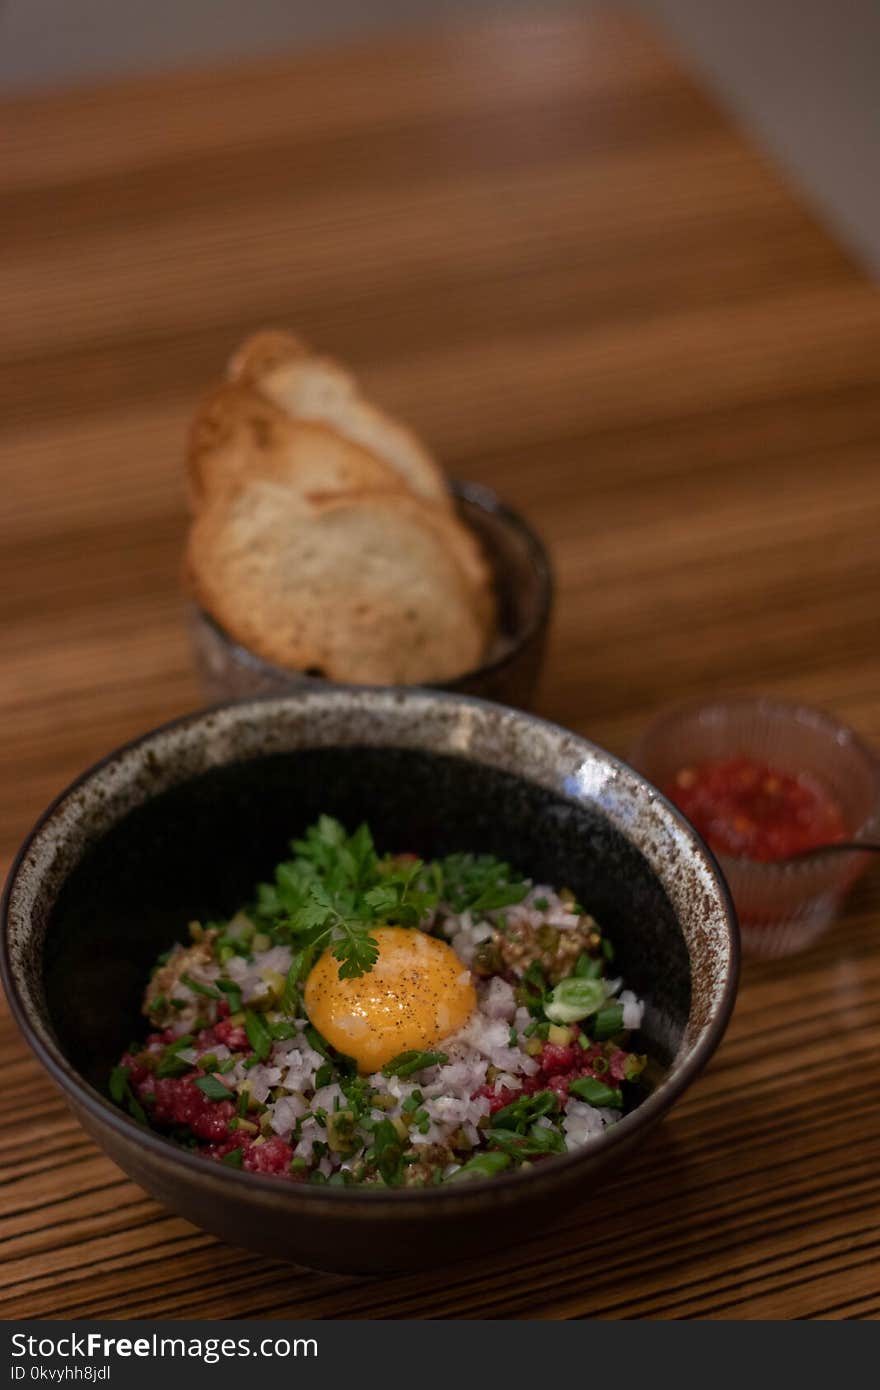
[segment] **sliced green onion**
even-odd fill
[[[554,1090],[546,1089],[529,1096],[522,1096],[495,1112],[491,1120],[492,1126],[501,1129],[524,1129],[526,1125],[543,1116],[557,1113],[560,1107],[560,1098]]]
[[[491,1128],[484,1132],[487,1141],[494,1144],[503,1151],[518,1157],[539,1156],[543,1154],[563,1152],[565,1145],[564,1137],[556,1127],[533,1124],[526,1134],[501,1128]]]
[[[127,1097],[127,1104],[131,1115],[137,1122],[144,1125],[148,1124],[147,1116],[143,1107],[133,1093],[130,1088]]]
[[[306,1040],[313,1049],[326,1059],[330,1060],[329,1046],[318,1031],[312,1025],[305,1029],[304,1035]]]
[[[245,1031],[256,1058],[260,1061],[264,1061],[268,1056],[272,1047],[272,1037],[267,1024],[263,1016],[248,1008],[245,1012]]]
[[[121,1104],[129,1088],[129,1074],[128,1069],[122,1066],[115,1066],[111,1072],[108,1083],[109,1094],[116,1104]]]
[[[623,1027],[623,1007],[616,1002],[599,1011],[595,1017],[593,1027],[594,1037],[598,1040],[604,1040],[622,1031]]]
[[[445,1181],[449,1182],[464,1179],[490,1177],[502,1171],[510,1166],[512,1160],[508,1154],[499,1151],[483,1152],[471,1159],[463,1165]]]
[[[208,1098],[215,1101],[232,1100],[233,1096],[229,1089],[214,1076],[197,1077],[195,1084]]]
[[[603,961],[598,958],[590,956],[587,952],[583,952],[578,958],[573,973],[577,978],[594,979],[601,978],[604,970]]]
[[[620,1089],[612,1087],[601,1081],[590,1077],[580,1077],[570,1083],[569,1090],[570,1094],[575,1096],[594,1106],[603,1107],[622,1108],[622,1094]]]
[[[563,1024],[577,1022],[599,1011],[607,998],[604,985],[600,980],[573,976],[562,981],[556,985],[544,1007],[545,1015],[556,1024]]]
[[[169,1049],[163,1056],[156,1069],[156,1077],[161,1079],[181,1076],[192,1070],[193,1064],[182,1059]]]
[[[387,1077],[405,1078],[428,1067],[445,1064],[448,1060],[448,1055],[442,1052],[435,1052],[408,1050],[397,1055],[382,1068],[382,1074]]]
[[[185,973],[180,976],[180,982],[199,995],[218,1000],[221,996],[219,991],[216,987],[208,985],[194,979],[191,975]]]
[[[242,1000],[241,989],[235,982],[224,979],[217,979],[217,988],[226,995],[231,1013],[236,1013],[240,1011],[242,1006]]]
[[[384,1118],[373,1126],[373,1148],[377,1168],[384,1182],[389,1186],[395,1186],[399,1182],[402,1156],[402,1147],[400,1138],[392,1122]]]
[[[221,1163],[232,1168],[241,1169],[243,1161],[243,1151],[241,1147],[235,1147],[220,1159]]]

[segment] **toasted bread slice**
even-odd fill
[[[267,330],[246,341],[229,363],[229,376],[254,386],[293,418],[321,420],[333,425],[342,435],[367,448],[393,467],[416,494],[451,511],[451,502],[443,473],[414,432],[363,398],[355,378],[340,365],[327,358],[309,355],[295,336]]]
[[[293,420],[266,398],[246,384],[227,383],[205,399],[197,412],[189,436],[188,461],[192,498],[196,509],[252,478],[286,483],[299,497],[364,490],[409,492],[400,476],[388,464],[319,421]]]
[[[404,490],[392,496],[390,489],[383,489],[381,499],[381,507],[388,512],[398,512],[409,520],[416,514],[421,524],[430,528],[439,542],[454,560],[485,634],[494,629],[496,617],[496,599],[492,574],[484,553],[475,535],[456,515],[437,508],[423,506],[415,514],[412,507],[412,495]],[[378,496],[377,490],[348,493],[342,500],[356,502],[368,508]]]
[[[425,515],[427,509],[416,498],[374,495],[316,501],[305,507],[287,486],[251,479],[245,487],[227,492],[199,513],[191,529],[187,567],[195,596],[231,636],[261,656],[281,666],[319,673],[333,680],[383,684],[440,681],[459,675],[481,661],[486,637],[484,625],[454,554]]]

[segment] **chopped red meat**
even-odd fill
[[[150,1077],[137,1087],[142,1098],[152,1095],[156,1098],[148,1102],[154,1122],[160,1125],[186,1125],[196,1137],[210,1141],[217,1141],[227,1136],[229,1122],[235,1114],[235,1107],[232,1101],[211,1101],[190,1077],[156,1079]]]

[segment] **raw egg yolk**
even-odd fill
[[[380,927],[373,932],[380,953],[373,969],[360,977],[339,979],[339,963],[327,949],[311,971],[305,984],[304,1001],[309,1019],[333,1047],[356,1060],[360,1074],[374,1073],[402,1051],[429,1049],[464,1026],[475,1007],[476,997],[470,974],[449,945],[418,930],[399,927]]]

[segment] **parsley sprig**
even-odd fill
[[[437,904],[438,894],[429,882],[424,862],[411,856],[378,856],[369,827],[362,825],[350,836],[339,821],[324,815],[301,838],[292,842],[293,858],[277,866],[274,883],[259,885],[256,912],[263,923],[270,926],[276,939],[288,942],[296,949],[281,1004],[290,1010],[295,1004],[299,985],[320,953],[329,948],[339,964],[339,978],[355,978],[369,972],[378,957],[378,945],[372,931],[379,925],[421,926]]]
[[[486,854],[456,853],[448,856],[438,863],[441,896],[454,912],[483,913],[498,910],[521,902],[529,890],[529,883],[519,877],[506,863]]]
[[[254,918],[274,941],[290,945],[295,953],[281,1001],[282,1008],[293,1014],[298,1007],[300,986],[320,953],[328,948],[339,963],[339,978],[355,978],[371,971],[379,955],[374,929],[381,924],[423,928],[441,901],[457,912],[489,913],[522,901],[530,885],[494,856],[457,853],[427,864],[413,855],[379,856],[369,829],[364,823],[352,834],[335,818],[324,815],[291,845],[292,857],[276,866],[273,882],[259,885]]]

